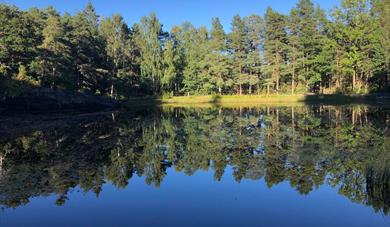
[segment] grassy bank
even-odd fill
[[[241,95],[243,96],[235,95],[209,95],[205,96],[181,96],[169,98],[164,98],[160,101],[165,104],[199,104],[212,103],[218,104],[240,103],[284,103],[299,102],[303,102],[306,96],[302,95],[274,95],[270,96],[252,95]]]
[[[125,104],[131,106],[138,105],[136,106],[153,105],[171,105],[175,106],[186,105],[235,105],[239,104],[246,105],[257,105],[259,104],[276,105],[323,104],[337,105],[354,103],[359,104],[366,104],[382,102],[390,104],[390,97],[388,96],[383,97],[379,95],[304,95],[300,94],[300,95],[244,95],[241,96],[237,95],[216,95],[194,96],[177,96],[169,98],[135,98],[129,99]]]
[[[268,95],[241,95],[243,96],[233,95],[214,96],[208,95],[210,96],[183,96],[161,99],[160,98],[160,102],[164,104],[198,104],[211,103],[220,104],[243,103],[268,104],[279,104],[302,103],[325,103],[334,104],[355,103],[353,102],[360,103],[371,102],[376,100],[376,96],[368,95]]]

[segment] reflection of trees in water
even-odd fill
[[[319,106],[317,107],[301,107],[216,109],[169,108],[148,113],[122,114],[114,118],[110,115],[69,124],[64,124],[51,130],[37,130],[0,144],[0,153],[3,160],[0,178],[0,203],[7,207],[15,207],[28,203],[29,198],[36,196],[58,195],[57,205],[61,205],[66,201],[69,190],[78,186],[84,191],[93,191],[98,196],[105,182],[109,181],[119,188],[126,187],[133,175],[143,176],[148,184],[153,184],[158,187],[163,181],[168,167],[190,175],[199,170],[212,170],[216,181],[221,180],[227,167],[232,166],[234,179],[239,182],[243,179],[257,180],[264,177],[266,184],[270,187],[286,180],[300,193],[306,195],[325,182],[330,185],[339,188],[339,192],[353,201],[371,206],[377,211],[388,213],[390,204],[390,174],[390,156],[389,113],[383,110],[365,106],[339,107]]]

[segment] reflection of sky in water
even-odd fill
[[[232,169],[228,167],[220,183],[214,181],[212,172],[198,171],[192,176],[187,176],[172,169],[168,169],[166,177],[159,188],[145,185],[143,177],[133,177],[126,189],[118,189],[110,184],[105,185],[98,199],[93,193],[82,193],[76,188],[69,195],[69,201],[62,207],[55,206],[55,197],[43,198],[34,198],[28,205],[15,209],[7,209],[2,213],[0,222],[1,226],[21,226],[27,223],[31,226],[221,226],[222,222],[224,226],[288,226],[292,227],[311,226],[346,226],[363,227],[386,226],[390,225],[390,219],[378,213],[374,215],[372,208],[350,202],[348,199],[338,194],[336,189],[324,185],[305,196],[299,194],[285,182],[268,189],[263,179],[258,181],[247,180],[237,183],[232,176]]]

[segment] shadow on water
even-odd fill
[[[237,183],[245,179],[257,180],[264,179],[269,188],[286,181],[300,194],[305,195],[324,184],[337,188],[341,194],[353,201],[372,207],[376,211],[388,214],[390,206],[390,112],[381,108],[363,105],[343,106],[329,106],[317,105],[315,106],[224,108],[220,107],[198,108],[155,107],[147,109],[140,109],[129,112],[106,112],[73,116],[42,116],[1,118],[0,126],[0,204],[5,208],[16,207],[29,203],[30,198],[40,196],[57,195],[56,205],[62,205],[66,202],[69,191],[77,186],[86,192],[92,192],[98,195],[107,181],[119,188],[126,188],[133,175],[144,176],[147,184],[157,187],[168,177],[167,170],[171,168],[190,176],[200,170],[208,170],[213,172],[215,182],[223,178],[226,168],[233,167],[233,176]]]

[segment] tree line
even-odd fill
[[[26,11],[4,4],[0,4],[0,71],[2,94],[9,95],[16,89],[25,89],[20,84],[36,87],[88,92],[122,98],[131,96],[152,95],[234,94],[325,93],[363,93],[389,91],[390,73],[390,0],[341,0],[341,7],[336,7],[328,13],[308,0],[300,0],[287,16],[268,7],[264,16],[254,15],[243,17],[235,15],[229,28],[224,28],[218,18],[213,18],[211,28],[197,27],[188,22],[172,27],[170,32],[164,31],[163,26],[154,13],[144,17],[132,26],[127,25],[121,15],[115,14],[106,18],[98,16],[92,4],[88,4],[84,10],[73,15],[67,13],[61,14],[52,7],[44,9],[32,8]]]

